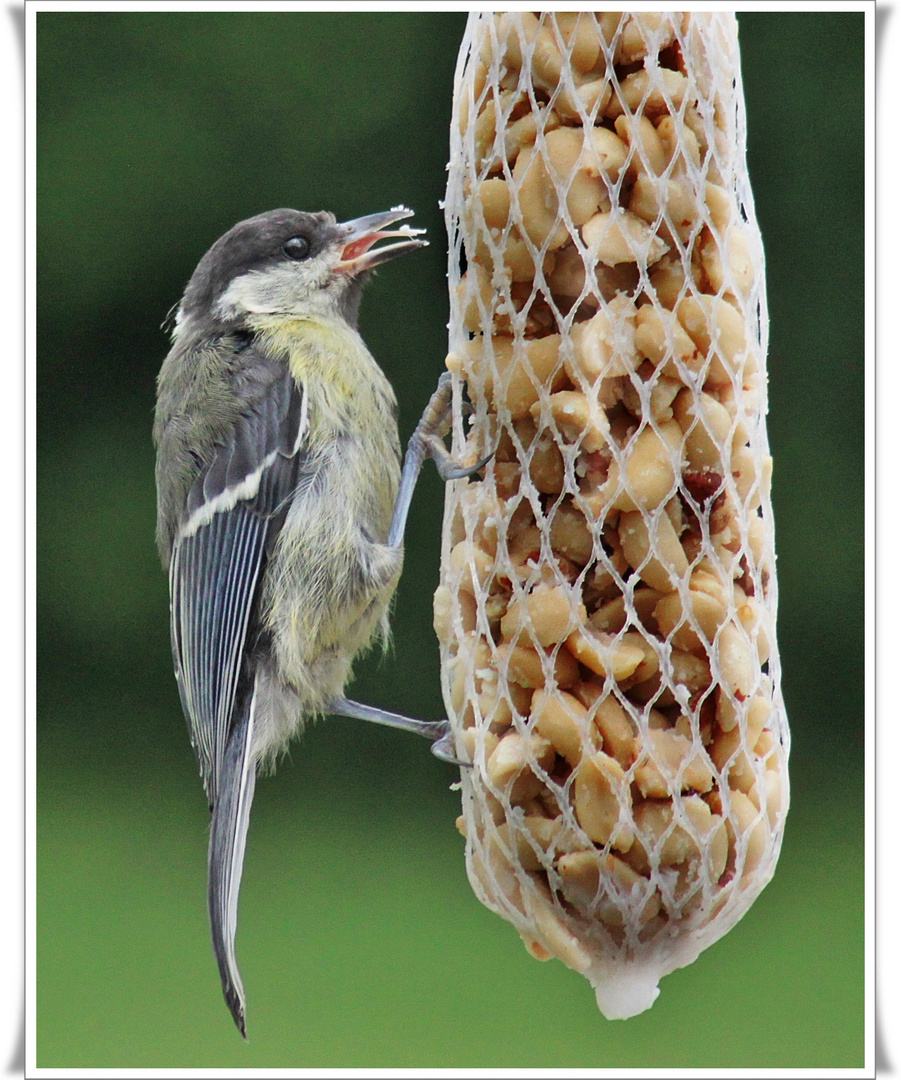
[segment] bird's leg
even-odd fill
[[[444,372],[407,446],[399,489],[387,543],[390,548],[401,548],[413,492],[424,461],[429,457],[434,460],[440,476],[446,481],[467,477],[480,470],[492,456],[493,452],[474,465],[466,466],[455,460],[442,441],[450,427],[452,384],[450,373]],[[432,740],[432,753],[440,759],[458,765],[469,765],[453,756],[450,723],[446,720],[431,722],[421,721],[339,697],[331,702],[328,710],[335,714],[363,720],[415,733]]]
[[[446,720],[430,722],[417,720],[398,714],[352,701],[345,698],[336,698],[329,704],[329,711],[333,714],[363,720],[411,732],[432,740],[431,752],[441,760],[466,767],[469,763],[461,761],[454,756],[452,748],[450,723]]]
[[[440,476],[446,481],[468,477],[483,468],[492,455],[493,451],[475,465],[467,466],[455,460],[445,446],[442,440],[449,430],[452,390],[451,374],[444,372],[408,444],[405,456],[400,485],[388,538],[388,547],[397,548],[401,546],[413,492],[422,466],[428,456],[434,460]]]

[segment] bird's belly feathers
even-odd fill
[[[357,332],[344,323],[309,320],[259,319],[257,328],[272,353],[285,355],[293,375],[304,391],[307,428],[301,446],[301,477],[267,567],[262,587],[261,621],[271,634],[277,678],[297,693],[303,713],[320,711],[343,690],[355,654],[367,646],[378,629],[387,634],[387,611],[400,574],[402,555],[386,545],[400,479],[400,452],[396,422],[396,402],[390,385]]]
[[[280,679],[297,688],[304,705],[313,711],[343,691],[354,656],[368,645],[377,631],[386,636],[388,609],[400,575],[402,554],[386,545],[399,481],[399,464],[393,424],[385,431],[368,434],[358,431],[338,439],[314,463],[302,481],[290,507],[267,572],[265,606],[267,625],[272,632]]]
[[[348,453],[342,453],[340,462],[329,463],[319,471],[293,501],[276,549],[275,568],[285,578],[287,606],[295,610],[295,621],[305,637],[324,634],[327,624],[334,624],[334,634],[327,634],[327,640],[342,638],[347,614],[367,606],[372,596],[393,582],[395,561],[385,544],[396,485],[384,484],[385,494],[381,506],[374,506],[373,492],[363,487],[364,479],[355,480]]]

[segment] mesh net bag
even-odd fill
[[[454,373],[454,450],[460,457],[497,449],[481,478],[448,485],[435,623],[441,646],[443,690],[459,753],[473,763],[461,780],[468,876],[480,900],[515,925],[535,958],[556,957],[591,980],[604,1016],[624,1019],[652,1005],[660,977],[692,961],[740,919],[774,872],[788,803],[788,737],[774,633],[776,598],[764,363],[767,331],[762,247],[748,181],[736,21],[730,14],[620,13],[471,14],[457,68],[446,213],[451,244],[450,370]]]

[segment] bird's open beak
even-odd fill
[[[393,231],[386,228],[396,222],[412,216],[414,212],[404,207],[397,207],[389,211],[365,216],[342,224],[337,227],[345,231],[343,252],[337,270],[350,276],[355,276],[408,251],[427,245],[428,241],[418,238],[425,230],[405,225]],[[402,237],[401,241],[374,249],[373,245],[383,238]]]

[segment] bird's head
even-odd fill
[[[176,337],[185,324],[234,326],[255,315],[282,315],[286,317],[326,317],[339,315],[355,326],[362,284],[372,269],[384,262],[428,243],[419,237],[423,230],[404,225],[392,230],[390,226],[412,216],[413,211],[400,207],[341,223],[329,212],[310,213],[288,209],[273,210],[238,223],[212,246],[200,261],[188,285],[176,317]],[[375,246],[386,238],[396,242]]]

